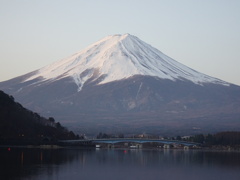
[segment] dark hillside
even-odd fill
[[[55,122],[54,118],[50,117],[49,119],[42,117],[38,114],[31,111],[25,108],[20,104],[14,101],[13,97],[6,94],[2,91],[0,91],[0,144],[35,144],[50,143],[60,139],[76,139],[77,137],[73,132],[69,131],[60,124]]]

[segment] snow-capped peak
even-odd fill
[[[164,79],[176,80],[178,79],[185,80],[183,79],[189,80],[197,84],[210,83],[229,85],[229,84],[225,82],[198,72],[170,58],[155,48],[132,35],[128,34],[121,35],[116,35],[108,36],[100,40],[68,58],[56,62],[37,71],[37,73],[24,81],[28,81],[37,78],[43,78],[42,81],[61,79],[67,77],[72,77],[80,90],[86,81],[91,78],[93,79],[103,78],[98,82],[101,84],[123,79],[128,78],[134,75],[142,75],[153,76]]]

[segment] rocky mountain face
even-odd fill
[[[134,36],[128,34],[109,36],[97,42],[92,45],[68,58],[56,62],[46,67],[19,77],[0,83],[0,88],[13,96],[26,107],[39,113],[44,116],[52,116],[62,123],[78,132],[89,134],[98,134],[99,132],[116,133],[148,133],[182,135],[197,133],[212,132],[228,130],[240,130],[240,87],[203,74],[185,66],[165,55],[158,50]]]

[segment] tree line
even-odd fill
[[[186,139],[188,141],[194,142],[201,143],[207,146],[212,146],[216,145],[229,146],[240,145],[240,132],[237,132],[230,131],[226,132],[221,132],[214,134],[208,134],[206,135],[200,134],[192,136]]]

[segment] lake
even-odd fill
[[[173,150],[169,149],[153,150],[107,149],[79,149],[75,148],[63,149],[46,149],[28,148],[0,147],[0,179],[3,180],[85,180],[144,180],[171,180],[175,179],[182,180],[188,180],[192,179],[197,180],[240,180],[240,152],[217,151],[195,150]]]

